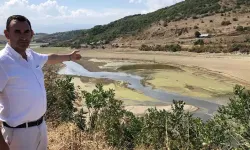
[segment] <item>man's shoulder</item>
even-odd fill
[[[27,52],[34,56],[35,55],[39,55],[39,53],[38,53],[32,49],[30,48],[29,48],[25,51]]]
[[[0,50],[0,57],[2,57],[3,56],[5,52],[5,48],[4,48]]]
[[[48,56],[48,54],[44,54],[34,51],[36,50],[30,49],[26,49],[28,50],[28,54],[29,53],[35,58],[39,58],[43,57]]]

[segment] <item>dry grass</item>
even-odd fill
[[[48,130],[49,146],[48,150],[112,150],[115,148],[110,147],[105,140],[103,134],[99,133],[96,133],[92,134],[84,132],[80,130],[74,125],[69,123],[70,124],[63,124],[56,128],[54,127],[49,123],[48,124]]]
[[[100,133],[90,133],[79,130],[75,125],[69,123],[67,124],[63,124],[56,128],[52,127],[50,123],[48,123],[48,135],[49,141],[48,150],[117,150],[117,148],[114,148],[108,145],[106,140],[104,134]],[[134,149],[137,150],[153,150],[153,148],[152,147],[138,146]]]
[[[71,52],[73,51],[69,48],[61,47],[46,47],[42,48],[38,47],[40,48],[34,48],[35,51],[41,53],[51,53],[62,54]]]

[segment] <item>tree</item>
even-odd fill
[[[238,19],[237,18],[233,18],[233,21],[238,21]]]
[[[242,26],[237,26],[236,31],[242,32],[243,30],[244,32],[244,27]]]

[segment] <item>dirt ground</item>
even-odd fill
[[[86,50],[82,49],[81,53],[83,57],[91,58],[104,59],[136,60],[156,62],[159,63],[173,64],[175,65],[186,66],[194,68],[198,68],[204,71],[207,71],[215,74],[216,75],[221,75],[236,80],[240,83],[250,85],[250,80],[249,76],[250,72],[250,57],[246,55],[222,54],[200,54],[184,52],[177,53],[157,52],[142,52],[137,50],[125,49],[121,49],[99,50]]]
[[[97,80],[92,78],[90,81],[85,81],[87,80],[83,77],[79,78],[75,77],[72,82],[74,83],[74,85],[78,87],[78,86],[83,90],[89,92],[91,92],[95,89],[95,85],[98,81],[98,83],[102,83],[104,86],[104,90],[106,90],[113,89],[115,93],[115,98],[121,100],[123,100],[125,106],[126,105],[128,106],[133,105],[138,105],[153,104],[160,103],[160,101],[144,95],[144,94],[125,87],[120,82],[114,81],[110,83],[107,82],[103,80]]]
[[[171,65],[180,68],[185,71],[181,73],[169,69],[155,70],[155,68],[145,68],[142,70],[121,70],[124,72],[141,76],[145,78],[144,84],[152,86],[153,88],[160,89],[179,94],[192,97],[210,99],[222,104],[226,103],[232,94],[234,85],[236,84],[240,84],[249,88],[250,86],[250,78],[247,77],[250,72],[249,62],[250,58],[248,55],[227,54],[201,54],[185,52],[169,53],[171,52],[143,52],[136,49],[126,49],[118,48],[116,49],[110,49],[100,50],[96,49],[92,50],[86,49],[80,49],[80,52],[83,58],[76,62],[83,66],[88,70],[92,72],[97,72],[108,71],[112,72],[121,71],[116,69],[123,65],[144,64],[152,64]],[[132,101],[128,101],[127,105],[136,103],[146,99],[150,101],[156,101],[125,87],[119,86],[111,82],[105,85],[108,89],[111,87],[116,90],[117,98],[122,99],[126,99],[128,96],[137,98]],[[36,50],[42,53],[68,53],[72,51],[66,48],[41,48]],[[93,88],[95,84],[88,80],[80,83],[87,90],[89,86]]]
[[[82,55],[85,59],[88,58],[106,59],[135,60],[148,61],[160,63],[174,64],[177,65],[203,69],[204,71],[208,71],[234,79],[238,80],[241,83],[250,85],[250,80],[249,76],[250,72],[250,58],[248,55],[224,54],[202,54],[183,52],[174,53],[164,52],[145,52],[139,51],[135,49],[123,49],[120,48],[116,49],[94,50],[81,49],[80,51]],[[45,48],[43,49],[37,49],[38,52],[45,53],[68,53],[72,51],[65,48]],[[100,70],[95,68],[93,71],[98,71]]]

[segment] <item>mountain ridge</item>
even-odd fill
[[[156,24],[162,24],[162,26],[166,27],[171,23],[189,19],[191,18],[195,20],[200,19],[211,16],[221,14],[228,12],[241,11],[243,6],[249,9],[249,1],[245,0],[187,0],[171,6],[157,10],[157,11],[146,14],[138,14],[127,16],[123,18],[109,23],[105,25],[98,25],[90,29],[86,30],[78,30],[67,32],[62,32],[48,35],[43,37],[44,38],[37,39],[37,42],[41,42],[50,43],[51,46],[70,46],[74,45],[87,44],[91,43],[105,40],[105,43],[108,43],[118,38],[125,37],[134,37],[137,35],[142,33]]]

